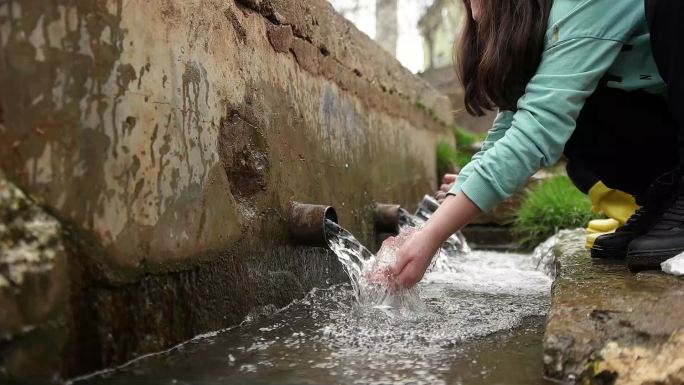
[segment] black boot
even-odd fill
[[[654,215],[650,215],[650,213],[644,206],[635,212],[624,225],[620,227],[613,233],[602,235],[596,239],[591,249],[591,257],[599,259],[621,259],[625,258],[629,244],[636,238],[646,233],[650,223],[652,223]]]
[[[591,258],[612,259],[623,259],[627,254],[630,243],[637,238],[645,234],[651,229],[662,214],[668,207],[676,190],[676,186],[674,173],[670,172],[661,176],[655,181],[650,186],[643,206],[637,210],[627,222],[613,233],[600,236],[596,239],[591,251]]]
[[[645,235],[640,236],[632,241],[629,246],[627,256],[627,264],[630,270],[634,272],[645,270],[660,270],[661,263],[683,252],[684,252],[684,184],[682,184],[675,198],[668,208]]]

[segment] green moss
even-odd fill
[[[574,186],[567,176],[559,175],[547,179],[528,189],[516,214],[514,230],[524,248],[532,248],[560,230],[585,227],[590,220],[599,217],[591,211],[591,205],[588,198]]]
[[[437,173],[439,178],[446,173],[454,172],[455,168],[459,163],[459,155],[456,149],[450,144],[447,141],[440,139],[437,144]]]
[[[452,128],[457,144],[457,156],[454,163],[460,168],[462,168],[469,163],[472,157],[477,152],[472,148],[475,144],[483,139],[482,135],[469,132],[457,125],[453,125]]]
[[[472,157],[477,152],[473,148],[474,145],[484,139],[484,134],[471,133],[457,125],[452,125],[451,128],[457,144],[456,149],[446,141],[440,141],[437,146],[438,178],[441,180],[443,174],[447,172],[452,172],[462,168],[470,162]]]
[[[453,131],[456,138],[459,149],[468,149],[477,142],[479,139],[476,134],[471,133],[460,127],[455,125],[453,127]]]
[[[461,169],[466,166],[470,162],[472,158],[472,154],[459,151],[456,156],[455,163],[458,167],[460,169]]]

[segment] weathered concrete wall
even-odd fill
[[[145,352],[161,349],[195,334],[233,324],[256,306],[271,304],[282,305],[327,278],[340,279],[340,270],[327,252],[287,247],[286,211],[291,200],[335,205],[342,224],[368,243],[372,238],[372,202],[395,202],[410,207],[436,185],[434,147],[450,121],[449,100],[410,74],[321,0],[178,0],[1,0],[0,11],[0,167],[7,180],[34,198],[40,207],[61,222],[67,272],[60,273],[70,282],[69,306],[62,307],[65,333],[54,346],[64,359],[49,367],[59,378],[117,363]],[[8,365],[11,347],[25,342],[15,333],[3,331],[0,375],[38,374],[26,367]]]
[[[658,272],[630,273],[622,261],[593,261],[583,246],[586,235],[582,230],[565,236],[555,248],[558,277],[554,283],[544,342],[544,361],[546,375],[560,381],[583,384],[648,385],[658,384],[667,385],[684,384],[684,280]]]

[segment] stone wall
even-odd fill
[[[464,98],[464,90],[453,65],[444,67],[429,69],[419,75],[425,80],[438,90],[446,95],[450,98],[455,122],[460,126],[471,132],[477,132],[481,133],[486,132],[491,128],[496,115],[496,111],[487,111],[486,115],[480,117],[472,116],[465,111]]]
[[[116,364],[144,353],[159,350],[200,333],[236,324],[250,311],[267,311],[302,295],[312,287],[343,279],[339,267],[326,250],[289,246],[285,216],[291,200],[335,205],[341,223],[368,244],[373,238],[372,208],[375,201],[400,203],[410,209],[435,185],[435,144],[451,122],[449,100],[417,78],[336,13],[324,0],[176,0],[5,0],[0,3],[0,165],[4,191],[21,191],[35,211],[59,224],[56,259],[31,273],[44,280],[29,297],[17,283],[0,287],[0,298],[6,303],[34,302],[53,294],[59,297],[38,321],[16,314],[0,325],[0,379],[60,379]],[[3,244],[0,269],[7,270],[17,255]],[[49,329],[51,338],[40,337]]]

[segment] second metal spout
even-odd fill
[[[400,218],[400,213],[401,209],[400,205],[392,204],[383,204],[377,203],[374,212],[374,217],[376,230],[381,233],[387,233],[396,234],[399,232]]]

